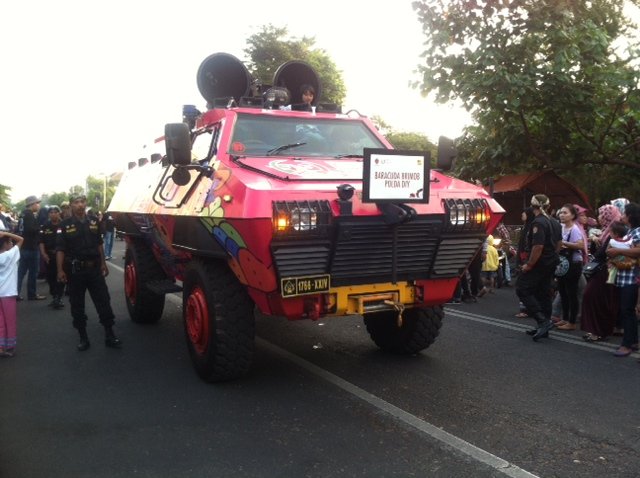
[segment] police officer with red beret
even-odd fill
[[[85,351],[91,346],[86,330],[87,316],[85,312],[85,297],[87,289],[96,308],[101,323],[105,329],[105,346],[113,348],[121,348],[121,341],[113,333],[114,315],[111,307],[109,291],[105,279],[109,272],[105,259],[102,237],[98,218],[86,212],[87,201],[84,194],[70,196],[70,203],[72,215],[61,223],[56,246],[58,280],[68,284],[73,326],[79,331],[80,341],[77,346],[79,351]]]

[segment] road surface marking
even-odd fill
[[[484,315],[446,308],[446,315],[450,315],[462,319],[517,331],[524,331],[532,328],[535,324],[532,319],[529,324],[525,325],[515,324],[507,320],[499,319]],[[586,342],[580,337],[573,335],[555,331],[551,331],[549,336],[555,340],[571,344],[603,351],[610,352],[618,348],[618,345],[613,343],[599,342],[594,343],[590,342]],[[640,357],[639,353],[633,353],[632,356],[636,357]]]
[[[517,478],[538,478],[537,476],[450,433],[382,399],[322,368],[260,337],[256,337],[256,343],[278,356],[294,364],[356,397],[397,420],[402,422],[444,444],[510,477]],[[168,300],[177,305],[182,305],[182,299],[176,295],[166,294]],[[123,272],[123,267],[110,263],[116,269]]]
[[[260,346],[340,388],[383,412],[452,448],[486,465],[503,473],[507,476],[517,478],[537,478],[537,476],[517,466],[439,428],[415,416],[322,368],[317,366],[310,362],[257,336],[256,341]]]

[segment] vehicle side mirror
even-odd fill
[[[453,166],[454,161],[457,156],[457,149],[455,146],[454,140],[440,135],[438,142],[437,161],[436,167],[443,171],[449,171]]]
[[[191,138],[189,129],[187,124],[183,123],[170,123],[165,125],[165,143],[168,163],[175,166],[188,165],[191,163]]]

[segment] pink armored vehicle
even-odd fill
[[[199,68],[196,80],[209,108],[203,114],[191,105],[183,109],[183,123],[167,124],[149,157],[132,164],[122,179],[109,209],[126,240],[125,287],[127,307],[133,322],[154,324],[162,317],[166,293],[182,291],[184,325],[189,352],[197,372],[204,380],[214,382],[240,377],[250,368],[253,354],[255,309],[268,316],[283,316],[291,320],[361,315],[373,342],[388,353],[414,354],[434,343],[443,320],[443,305],[452,297],[459,278],[505,212],[482,188],[444,175],[455,155],[452,142],[441,139],[436,168],[432,168],[429,152],[395,150],[370,121],[356,111],[342,112],[339,106],[321,103],[321,86],[315,71],[302,61],[284,63],[275,74],[272,87],[257,85],[241,62],[230,54],[218,53],[206,58]],[[302,104],[299,91],[302,84],[312,84],[316,92],[312,105]]]

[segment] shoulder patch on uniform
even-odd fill
[[[537,226],[533,226],[532,231],[535,235],[538,231],[538,227]]]

